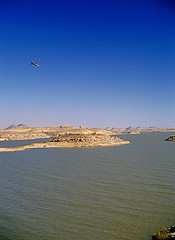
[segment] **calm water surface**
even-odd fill
[[[0,239],[13,240],[31,240],[35,239],[40,240],[54,239],[63,240],[147,240],[151,239],[152,233],[158,230],[160,226],[167,226],[175,224],[175,142],[165,142],[164,139],[175,133],[146,133],[139,135],[123,135],[121,138],[132,141],[130,145],[101,148],[77,149],[33,149],[22,152],[0,153]],[[10,146],[18,144],[17,142],[10,142]]]

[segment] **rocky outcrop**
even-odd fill
[[[30,145],[21,146],[14,148],[0,148],[0,152],[22,151],[34,148],[82,148],[97,147],[101,147],[116,146],[130,143],[129,141],[125,141],[117,137],[112,137],[108,135],[98,134],[70,134],[68,135],[61,135],[56,137],[52,139],[47,142],[38,143],[34,143]]]
[[[13,124],[9,126],[5,129],[12,129],[17,127],[17,126]]]
[[[132,130],[127,133],[129,134],[139,134],[141,133],[137,130]]]
[[[152,240],[175,240],[175,226],[172,226],[167,228],[165,227],[161,228],[160,231],[159,231],[156,233],[152,235]]]
[[[11,125],[5,129],[9,129],[20,128],[28,128],[28,126],[24,124],[14,125],[15,124]]]
[[[24,124],[21,124],[17,125],[17,128],[30,128],[26,125]]]
[[[171,136],[166,139],[164,140],[167,141],[175,141],[175,136]]]
[[[83,147],[90,146],[98,146],[107,145],[105,146],[111,145],[115,145],[124,142],[128,142],[116,137],[112,137],[108,135],[100,134],[70,134],[68,135],[61,135],[54,138],[49,141],[50,142],[63,142],[72,143],[79,146]]]

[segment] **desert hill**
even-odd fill
[[[13,124],[9,126],[5,129],[9,129],[20,128],[28,128],[28,126],[24,124],[15,125]]]

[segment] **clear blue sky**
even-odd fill
[[[105,1],[89,0],[85,1],[47,0],[13,1],[7,0],[0,4],[0,119],[0,128],[4,128],[11,124],[23,123],[32,126],[50,126],[67,124],[71,126],[83,125],[87,127],[126,127],[130,125],[134,127],[140,126],[175,127],[175,4],[169,0],[127,0]],[[40,67],[30,66],[30,59],[35,60],[40,59]]]

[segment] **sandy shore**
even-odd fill
[[[32,128],[27,127],[23,128],[16,128],[0,130],[0,141],[11,141],[24,140],[37,139],[41,139],[41,143],[34,143],[30,145],[20,146],[13,148],[3,148],[5,147],[0,148],[0,152],[5,152],[24,151],[29,149],[46,148],[78,148],[101,147],[114,146],[126,144],[130,143],[129,141],[125,141],[119,138],[115,137],[109,137],[112,135],[116,135],[124,133],[133,134],[138,134],[146,132],[152,132],[156,131],[163,132],[171,132],[175,131],[175,129],[142,129],[136,130],[116,129],[115,130],[109,129],[87,128],[82,127],[76,128],[78,127],[71,127],[67,126],[65,127],[54,127]],[[57,141],[47,142],[42,142],[43,138],[48,138],[57,139]],[[71,138],[74,137],[74,140]],[[70,140],[69,138],[70,135]]]
[[[116,146],[127,144],[131,143],[128,141],[120,141],[122,142],[117,142],[112,144],[108,144],[102,143],[92,145],[85,144],[81,144],[77,145],[73,143],[37,143],[29,145],[21,146],[14,148],[0,148],[0,152],[10,152],[21,151],[25,151],[30,149],[47,148],[81,148],[98,147]]]
[[[24,151],[29,149],[48,148],[79,148],[100,147],[117,146],[130,143],[129,141],[125,141],[117,137],[111,137],[107,135],[101,134],[71,134],[69,135],[61,135],[47,142],[35,143],[28,145],[15,147],[13,148],[0,148],[0,152],[5,152]]]

